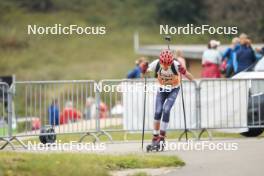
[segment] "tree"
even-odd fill
[[[18,0],[13,0],[13,1],[18,4],[17,5],[28,9],[34,11],[45,11],[43,12],[51,10],[53,7],[53,5],[52,0],[22,0],[24,1]]]
[[[181,24],[186,23],[198,23],[202,20],[204,20],[205,16],[203,12],[204,6],[204,5],[203,1],[191,0],[169,0],[171,1],[163,0],[156,0],[156,4],[158,17],[158,22],[161,23]]]
[[[237,26],[238,27],[240,32],[244,32],[249,34],[249,36],[256,40],[261,41],[264,37],[263,32],[264,34],[264,1],[260,0],[220,0],[222,1],[216,0],[206,0],[206,4],[208,7],[208,18],[209,22],[213,23],[216,25]]]

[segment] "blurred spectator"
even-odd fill
[[[143,57],[141,57],[135,61],[136,66],[139,66],[141,62],[142,62],[146,59]]]
[[[236,53],[237,51],[240,47],[239,39],[240,38],[236,37],[232,39],[231,47],[227,48],[223,55],[223,63],[221,64],[226,63],[226,68],[221,68],[225,70],[225,75],[227,78],[231,77],[234,73],[235,71],[233,70],[237,70],[237,68]]]
[[[135,64],[136,62],[136,67],[131,71],[128,73],[127,77],[128,79],[132,79],[141,78],[142,74],[144,74],[146,72],[148,65],[148,64],[147,60],[143,57],[141,58],[137,60],[136,60]]]
[[[256,53],[257,60],[260,60],[264,55],[264,47],[260,48],[257,48],[255,49]]]
[[[49,124],[53,126],[54,125],[59,125],[59,110],[58,101],[59,100],[56,99],[52,100],[52,102],[48,109],[49,123]]]
[[[141,77],[147,72],[148,66],[148,61],[146,60],[144,61],[140,64],[141,73]]]
[[[95,118],[96,114],[96,106],[95,101],[93,97],[88,97],[86,100],[85,108],[84,113],[85,120],[86,118],[87,120],[93,118]]]
[[[85,119],[87,119],[87,120],[92,118],[96,118],[96,102],[94,98],[93,97],[89,97],[86,99],[86,103],[84,113]],[[99,118],[106,118],[108,115],[108,108],[106,104],[104,102],[100,101],[99,110]]]
[[[100,102],[99,110],[100,110],[99,116],[100,120],[102,118],[106,118],[108,115],[108,108],[106,104],[102,102]]]
[[[219,67],[221,60],[222,57],[220,51],[217,50],[217,48],[220,44],[220,42],[215,40],[211,40],[208,44],[208,49],[204,51],[202,58],[202,77],[205,78],[220,78],[221,76],[220,70]]]
[[[176,60],[186,69],[186,62],[183,56],[183,52],[180,50],[176,50],[175,55]]]
[[[123,112],[123,104],[122,106],[121,102],[118,101],[115,105],[111,110],[111,114],[114,115],[121,115]]]
[[[41,125],[41,123],[40,118],[33,118],[32,121],[32,130],[36,130],[40,129]]]
[[[68,123],[69,119],[71,121],[76,121],[80,119],[81,117],[81,111],[80,113],[77,109],[73,108],[73,103],[70,101],[66,102],[66,103],[65,107],[60,115],[60,124],[63,124]]]
[[[254,63],[255,63],[256,59],[255,54],[251,46],[251,40],[249,40],[247,35],[245,34],[241,34],[239,38],[240,38],[240,47],[237,51],[237,70],[236,68],[235,73],[238,73],[246,69]]]
[[[260,51],[261,54],[264,55],[264,47],[262,47]]]

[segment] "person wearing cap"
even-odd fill
[[[221,76],[221,75],[220,71],[219,66],[221,62],[222,57],[220,51],[217,50],[217,48],[220,44],[220,42],[215,40],[210,40],[210,41],[208,44],[208,49],[204,51],[202,58],[202,68],[203,66],[202,73],[202,77],[205,78],[220,78]]]
[[[237,69],[235,70],[235,74],[236,74],[246,69],[252,65],[257,60],[255,55],[254,51],[251,46],[251,41],[246,34],[241,34],[239,38],[240,38],[240,45],[241,45],[238,51],[237,52],[237,58],[236,56],[237,62]]]

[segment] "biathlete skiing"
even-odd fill
[[[155,76],[159,82],[159,86],[156,97],[155,111],[153,127],[153,133],[152,144],[147,146],[147,151],[154,150],[159,150],[162,146],[162,151],[164,146],[160,145],[165,143],[166,131],[169,124],[170,117],[170,113],[171,109],[174,104],[180,89],[181,79],[182,74],[189,80],[193,80],[193,76],[175,59],[171,50],[163,50],[160,54],[159,58],[150,63],[147,72],[155,72]]]

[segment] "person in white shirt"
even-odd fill
[[[202,58],[202,68],[203,66],[202,73],[202,77],[205,78],[219,78],[221,77],[221,73],[219,67],[222,59],[222,55],[221,55],[220,51],[217,50],[217,48],[220,44],[220,42],[215,40],[211,40],[208,45],[208,49],[204,51]]]

